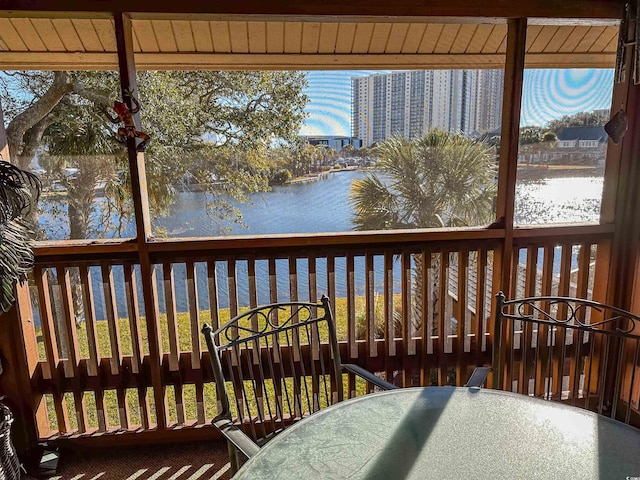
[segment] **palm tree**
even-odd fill
[[[397,137],[388,140],[377,147],[378,162],[377,167],[380,173],[369,173],[364,179],[353,182],[350,199],[355,212],[354,222],[358,230],[373,230],[403,228],[431,228],[475,225],[490,222],[496,190],[495,179],[495,151],[492,147],[465,137],[461,134],[434,130],[419,139],[412,141]]]
[[[493,206],[496,193],[495,147],[467,138],[458,133],[433,130],[423,137],[412,141],[397,137],[387,140],[375,149],[378,157],[377,172],[368,173],[362,180],[353,181],[349,199],[355,212],[354,221],[357,230],[371,230],[456,227],[489,223],[493,216]],[[413,312],[411,321],[415,329],[420,328],[422,307],[422,255],[413,255],[414,268]],[[438,289],[434,287],[433,312],[437,315]],[[439,267],[432,263],[434,283],[438,283]],[[396,318],[394,322],[396,330],[402,327],[402,319]],[[434,318],[433,326],[439,324]]]
[[[24,280],[33,263],[33,253],[31,247],[33,236],[30,219],[30,214],[37,202],[41,188],[39,179],[33,174],[22,170],[10,163],[0,160],[0,312],[7,312],[15,301],[14,290],[15,282]]]

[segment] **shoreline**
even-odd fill
[[[517,170],[517,176],[518,180],[540,180],[550,178],[585,177],[602,177],[604,174],[604,168],[599,166],[563,165],[518,165]]]
[[[329,174],[346,172],[375,170],[375,168],[369,167],[351,166],[346,168],[336,169],[331,169],[316,173],[312,173],[297,177],[296,177],[282,185],[291,185],[309,183],[316,181],[320,179],[325,179]]]

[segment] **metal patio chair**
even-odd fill
[[[205,323],[202,330],[205,337],[216,384],[219,413],[212,422],[228,441],[232,468],[237,470],[238,450],[247,457],[253,456],[268,439],[308,415],[344,399],[343,371],[350,372],[383,390],[398,388],[355,364],[341,364],[335,324],[329,300],[324,295],[319,303],[297,302],[276,303],[257,307],[241,313],[216,330]]]
[[[635,374],[640,368],[640,317],[619,308],[584,299],[544,296],[509,300],[499,291],[496,303],[492,364],[491,368],[483,367],[485,379],[490,369],[493,373],[492,388],[518,392],[522,394],[558,401],[594,411],[626,423],[640,423],[640,379]]]

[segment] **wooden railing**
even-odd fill
[[[30,392],[40,438],[109,437],[108,432],[134,432],[169,436],[202,429],[218,411],[208,356],[199,331],[205,321],[215,327],[243,309],[277,301],[314,300],[326,293],[334,309],[343,361],[354,362],[401,386],[463,384],[475,366],[490,364],[493,297],[501,288],[503,230],[477,230],[330,235],[156,242],[148,244],[152,265],[153,309],[143,308],[141,276],[134,246],[127,242],[108,242],[86,246],[40,246],[36,251],[36,266],[31,284],[20,291],[19,314],[27,361],[32,366],[27,388]],[[568,295],[605,300],[612,231],[607,226],[515,230],[510,291],[518,295]],[[348,378],[348,396],[364,393],[368,389]],[[155,401],[157,391],[163,392],[164,402]],[[144,318],[144,312],[155,311],[154,318]],[[157,425],[156,418],[168,419]]]

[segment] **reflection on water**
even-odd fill
[[[599,222],[603,185],[603,177],[574,177],[572,178],[558,178],[522,181],[517,184],[515,206],[515,224],[535,224],[585,222]]]
[[[170,237],[218,236],[225,233],[235,235],[283,234],[349,231],[353,229],[352,211],[348,200],[351,182],[364,176],[366,172],[346,171],[329,175],[324,179],[300,184],[276,187],[270,192],[252,194],[247,204],[233,204],[241,210],[244,225],[231,222],[220,222],[207,215],[207,194],[200,192],[178,192],[176,203],[172,206],[170,215],[156,219],[154,223],[154,231],[165,230]],[[520,224],[536,224],[598,221],[599,217],[603,183],[603,177],[572,177],[519,181],[516,188],[515,223]],[[46,197],[42,202],[45,212],[41,217],[41,225],[50,239],[64,239],[67,233],[65,208],[61,203],[48,205]],[[122,233],[123,237],[135,235],[135,227],[129,224]]]
[[[366,174],[357,170],[330,174],[326,179],[303,184],[275,187],[271,192],[251,194],[249,203],[236,205],[242,212],[244,225],[228,222],[221,225],[206,215],[206,194],[199,192],[181,192],[170,216],[159,218],[154,225],[164,228],[171,237],[208,236],[221,234],[220,227],[229,228],[232,235],[286,234],[349,231],[353,229],[352,212],[348,199],[350,187],[353,181],[362,177]],[[603,177],[572,177],[519,181],[516,188],[515,224],[534,224],[584,222],[597,222],[599,218],[603,184]]]
[[[211,236],[219,234],[219,227],[229,227],[234,235],[282,234],[351,231],[353,226],[348,198],[350,186],[354,180],[363,176],[365,172],[350,171],[331,174],[325,179],[303,184],[276,187],[272,192],[251,195],[249,203],[239,205],[246,226],[230,223],[219,225],[206,214],[207,196],[201,192],[180,192],[170,215],[156,219],[154,226],[163,228],[173,237]],[[598,221],[603,182],[602,178],[578,177],[518,182],[516,194],[516,224],[528,224]],[[174,271],[177,309],[182,312],[188,311],[185,264],[175,264]],[[269,303],[268,266],[266,261],[256,261],[258,303]],[[288,259],[277,260],[278,299],[285,302],[290,296]],[[114,267],[114,279],[119,317],[127,317],[127,312],[122,267]],[[247,306],[249,297],[246,260],[237,263],[238,302]],[[227,272],[226,263],[219,261],[216,265],[219,291],[219,308],[228,307]],[[197,272],[200,309],[209,309],[206,264],[196,264]],[[301,300],[309,299],[307,260],[297,260],[298,295]],[[97,318],[105,319],[100,270],[96,267],[92,273]],[[346,296],[346,260],[338,257],[335,267],[336,296]],[[60,236],[62,221],[50,213],[41,218],[42,226],[56,238],[65,238]],[[364,258],[358,257],[355,261],[355,283],[357,296],[365,292]],[[317,259],[317,294],[327,293],[326,259]],[[382,291],[383,273],[383,259],[377,257],[373,260],[376,289]],[[163,274],[158,270],[158,290],[160,311],[165,312],[163,290],[160,280]],[[400,293],[400,272],[397,263],[394,268],[394,290]],[[134,235],[135,229],[130,225],[125,234]],[[138,285],[140,303],[143,298],[140,285]]]

